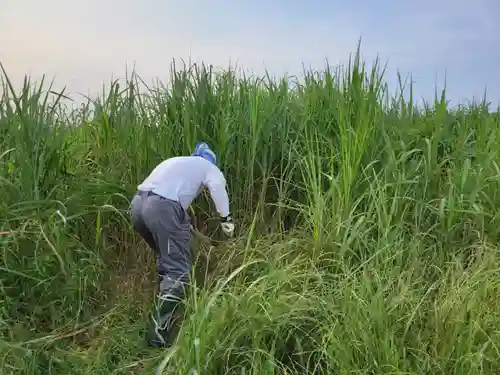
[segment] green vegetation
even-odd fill
[[[153,374],[243,374],[500,374],[500,261],[498,257],[500,217],[500,114],[491,114],[484,102],[450,110],[443,94],[426,108],[417,108],[399,94],[389,99],[379,68],[367,71],[356,57],[345,71],[308,73],[304,81],[294,86],[284,80],[240,78],[230,71],[216,73],[199,66],[173,71],[169,89],[159,86],[141,94],[136,88],[141,79],[134,75],[123,87],[116,83],[100,97],[70,112],[62,104],[63,96],[27,80],[21,89],[10,86],[7,73],[2,72],[3,94],[0,105],[0,200],[1,374]],[[130,227],[128,206],[138,184],[162,158],[189,153],[197,140],[207,140],[217,153],[227,176],[238,234],[234,239],[224,239],[219,231],[211,200],[205,195],[196,202],[196,226],[213,241],[197,238],[194,247],[199,255],[183,326],[176,345],[169,351],[147,349],[142,336],[156,284],[153,255]]]

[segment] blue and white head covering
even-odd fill
[[[217,161],[217,159],[215,154],[210,148],[207,143],[203,142],[196,144],[195,149],[191,156],[198,156],[203,158],[209,161],[215,165],[216,165]]]

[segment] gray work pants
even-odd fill
[[[159,279],[159,295],[172,295],[182,298],[185,294],[184,289],[189,281],[192,264],[190,220],[187,213],[178,202],[167,199],[150,192],[138,192],[134,197],[131,203],[132,226],[155,252],[157,261],[157,271]]]

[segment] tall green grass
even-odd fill
[[[401,95],[405,88],[390,98],[378,63],[369,68],[356,55],[345,69],[306,72],[303,82],[239,76],[233,71],[215,72],[204,66],[173,67],[169,83],[140,91],[141,79],[135,74],[123,84],[114,81],[108,90],[75,110],[67,110],[65,93],[52,93],[50,86],[26,81],[21,88],[13,87],[5,70],[2,74],[3,93],[0,104],[0,232],[0,324],[0,373],[7,374],[226,374],[500,374],[500,263],[498,258],[500,213],[500,118],[482,102],[463,108],[449,108],[444,92],[421,109]],[[155,288],[154,262],[149,250],[131,230],[128,207],[137,185],[163,158],[189,153],[198,140],[205,140],[216,150],[227,180],[238,234],[233,240],[221,237],[211,201],[206,194],[194,204],[196,226],[213,241],[195,239],[194,248],[198,256],[184,321],[175,347],[164,351],[145,348],[142,334]]]

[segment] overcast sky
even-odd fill
[[[446,72],[449,99],[455,102],[481,97],[488,88],[488,99],[496,104],[500,102],[500,0],[433,0],[407,1],[385,0],[302,0],[196,0],[173,1],[169,0],[87,0],[83,1],[43,0],[0,0],[0,60],[16,83],[26,74],[36,77],[45,72],[60,87],[66,84],[71,93],[100,90],[112,77],[123,77],[126,65],[135,66],[138,73],[147,81],[167,78],[172,58],[200,61],[224,67],[231,62],[259,74],[265,68],[276,74],[300,74],[303,65],[321,69],[327,57],[331,65],[346,62],[350,53],[355,51],[358,39],[362,36],[362,51],[366,61],[372,61],[378,54],[384,63],[389,62],[385,80],[394,85],[397,68],[405,75],[412,73],[417,95],[431,98],[436,84],[442,88]]]

